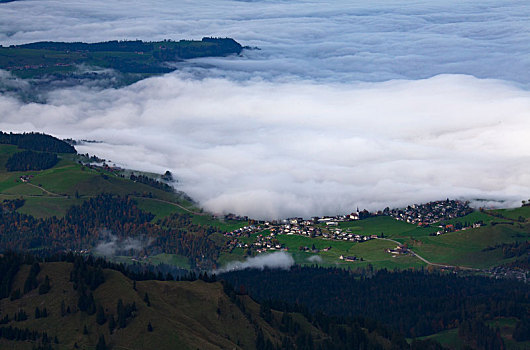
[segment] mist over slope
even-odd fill
[[[530,98],[528,61],[530,57],[528,16],[530,8],[519,2],[466,1],[456,4],[443,1],[364,1],[353,4],[347,1],[259,1],[151,2],[97,1],[66,4],[61,2],[29,0],[2,5],[0,16],[0,41],[3,45],[42,40],[95,41],[114,39],[137,39],[150,40],[230,36],[247,46],[260,46],[261,50],[246,50],[241,57],[199,59],[179,65],[179,71],[115,90],[92,86],[51,89],[42,104],[21,102],[16,96],[0,95],[0,129],[16,131],[38,130],[62,137],[100,140],[104,143],[79,145],[78,151],[94,153],[128,167],[161,172],[170,169],[179,180],[182,189],[213,212],[230,212],[262,218],[332,214],[361,208],[376,209],[450,197],[504,200],[507,206],[528,198],[530,190],[529,163]],[[12,85],[25,85],[3,73],[0,79]]]

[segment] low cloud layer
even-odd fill
[[[468,76],[444,75],[425,80],[348,84],[320,84],[312,82],[281,83],[262,81],[237,82],[226,79],[193,79],[179,73],[144,80],[127,88],[96,91],[85,88],[57,90],[50,95],[48,104],[24,103],[12,97],[0,96],[0,129],[18,131],[39,130],[63,137],[104,141],[78,146],[80,152],[94,154],[131,168],[162,173],[169,168],[179,181],[180,188],[215,213],[231,212],[256,217],[307,216],[350,212],[357,207],[374,209],[447,198],[507,200],[512,204],[528,198],[530,191],[530,137],[530,92],[500,81],[478,79]]]
[[[527,85],[530,81],[529,57],[530,53],[530,30],[528,23],[530,8],[526,2],[515,0],[463,0],[458,2],[442,0],[360,0],[300,0],[294,1],[274,0],[252,1],[214,0],[188,1],[160,0],[153,1],[99,0],[86,1],[24,0],[0,5],[0,44],[5,45],[44,40],[91,41],[130,39],[159,40],[168,38],[177,39],[199,39],[204,36],[230,36],[246,45],[261,47],[261,51],[246,52],[244,58],[222,59],[202,59],[195,62],[209,69],[188,68],[199,74],[245,79],[251,77],[274,78],[288,81],[299,78],[323,81],[381,81],[393,79],[419,79],[441,74],[467,74],[482,78],[494,78],[515,81]]]
[[[36,99],[25,96],[25,101],[38,100],[46,103],[25,103],[8,93],[0,94],[0,129],[15,131],[43,131],[62,137],[103,141],[79,146],[78,151],[92,153],[130,168],[161,173],[169,169],[174,173],[184,191],[214,213],[232,212],[262,218],[348,213],[356,208],[378,209],[447,198],[485,199],[477,204],[504,201],[504,205],[516,205],[530,194],[530,91],[530,28],[527,23],[530,7],[521,1],[465,0],[457,3],[439,0],[287,1],[280,0],[252,1],[211,0],[199,1],[149,1],[101,0],[68,2],[52,0],[23,0],[0,5],[0,44],[7,45],[41,40],[94,41],[117,39],[139,39],[150,40],[231,36],[245,45],[259,46],[262,50],[245,51],[242,57],[206,58],[180,64],[178,72],[145,80],[126,88],[110,89],[102,85],[67,87],[50,84],[50,92]],[[19,90],[31,95],[26,83],[0,71],[0,91]]]
[[[283,252],[274,252],[276,253],[264,254],[253,257],[250,257],[243,261],[242,262],[238,261],[229,262],[226,266],[213,272],[217,274],[221,274],[227,272],[249,269],[258,269],[262,270],[266,268],[273,269],[282,269],[287,270],[291,268],[295,263],[293,257],[289,253]]]

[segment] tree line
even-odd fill
[[[66,142],[47,134],[39,133],[5,133],[0,130],[0,144],[6,144],[15,145],[21,148],[34,151],[57,153],[76,153],[75,148]]]
[[[174,192],[174,188],[171,186],[165,183],[141,174],[139,175],[131,174],[129,177],[130,180],[148,185],[155,188],[168,192]]]
[[[6,162],[5,166],[8,171],[19,171],[42,170],[48,169],[56,165],[59,160],[56,154],[52,153],[44,152],[37,152],[26,150],[28,151],[18,152],[10,156]]]
[[[4,251],[11,250],[43,249],[50,253],[68,250],[78,250],[94,247],[107,237],[109,231],[119,239],[130,237],[145,237],[151,241],[149,247],[143,247],[151,253],[171,253],[183,255],[189,258],[192,265],[202,264],[213,265],[217,258],[222,246],[217,245],[209,236],[222,231],[214,227],[194,224],[190,215],[176,213],[156,223],[151,222],[155,215],[139,209],[134,198],[117,196],[110,194],[101,194],[69,209],[63,218],[37,218],[15,211],[21,201],[3,201],[0,205],[0,250]]]
[[[477,319],[491,319],[495,317],[515,317],[522,319],[530,306],[530,292],[527,286],[520,282],[509,280],[496,280],[485,277],[475,276],[458,277],[452,274],[429,273],[422,271],[388,271],[383,269],[373,273],[364,271],[357,273],[337,268],[307,267],[296,266],[289,271],[277,270],[265,270],[259,274],[252,270],[235,271],[223,274],[222,278],[239,288],[246,290],[254,298],[260,302],[268,301],[276,308],[283,303],[296,303],[304,305],[312,312],[320,312],[332,316],[355,317],[361,315],[384,323],[409,337],[419,337],[458,327],[463,321]]]

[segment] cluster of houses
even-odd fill
[[[398,245],[396,248],[392,249],[386,249],[386,252],[391,254],[395,256],[396,255],[404,255],[409,253],[408,247],[405,245]]]
[[[435,232],[430,234],[432,236],[437,236],[445,234],[451,232],[459,231],[463,231],[472,228],[478,228],[482,226],[483,225],[482,221],[481,221],[470,224],[468,227],[459,223],[455,225],[451,224],[442,224],[438,226],[439,230]]]
[[[25,183],[29,183],[30,181],[33,177],[33,175],[21,175],[23,176],[19,176],[21,177],[19,178],[21,182]]]
[[[289,249],[286,247],[277,240],[273,234],[268,235],[258,234],[256,241],[252,242],[252,246],[258,254],[267,251],[282,250],[286,251]]]
[[[504,266],[498,266],[483,271],[486,275],[492,278],[499,279],[513,279],[518,280],[525,283],[529,283],[530,279],[530,272],[527,270],[515,268],[512,268]]]
[[[339,227],[339,222],[358,220],[358,213],[353,213],[349,215],[330,217],[322,217],[324,218],[315,217],[309,220],[305,220],[301,218],[295,218],[273,221],[265,221],[250,225],[225,233],[225,235],[235,237],[243,236],[248,237],[254,233],[262,232],[266,230],[270,232],[270,236],[273,237],[279,234],[308,236],[312,238],[317,237],[328,239],[345,241],[362,242],[372,239],[377,238],[377,235],[361,235],[352,233]]]
[[[468,202],[447,199],[442,201],[436,201],[423,204],[415,204],[411,205],[406,208],[396,209],[389,210],[389,215],[396,219],[420,226],[427,226],[443,220],[447,220],[467,215],[473,211]]]
[[[238,237],[243,236],[247,236],[247,237],[253,234],[264,230],[261,226],[252,225],[248,225],[234,230],[229,232],[226,232],[225,235],[228,236]]]
[[[351,230],[342,228],[341,223],[354,221],[376,216],[389,216],[401,221],[417,225],[421,227],[427,227],[444,220],[465,216],[473,211],[468,202],[447,199],[423,204],[415,204],[399,209],[392,209],[386,208],[382,211],[370,212],[366,210],[353,212],[347,215],[316,217],[310,219],[296,218],[268,221],[259,221],[251,220],[249,225],[224,234],[233,238],[228,246],[252,249],[261,252],[270,250],[287,249],[277,242],[276,235],[296,235],[340,241],[363,242],[380,237],[376,234],[368,235],[352,234]],[[439,235],[463,229],[480,227],[481,222],[477,222],[465,228],[460,224],[439,225],[439,230],[431,235]],[[258,234],[255,242],[251,244],[239,242],[238,237],[249,237],[254,234]],[[401,245],[387,251],[392,254],[407,254],[408,250]],[[224,215],[224,220],[242,220],[249,221],[248,217],[242,217],[232,214]],[[300,247],[305,250],[310,251],[308,247]]]
[[[341,255],[340,254],[339,259],[347,262],[364,261],[363,257],[359,258],[355,256],[347,256]]]
[[[359,213],[353,213],[349,215],[318,217],[314,217],[308,220],[301,218],[294,218],[271,221],[253,221],[253,223],[226,233],[224,235],[232,238],[227,244],[229,248],[242,248],[251,249],[259,253],[271,250],[288,250],[285,246],[279,243],[275,236],[280,235],[296,235],[305,236],[313,238],[317,237],[331,240],[335,240],[355,242],[364,242],[379,237],[376,235],[361,235],[352,233],[339,227],[339,223],[359,219]],[[251,244],[242,242],[237,238],[242,237],[250,237],[256,233],[256,240]],[[314,248],[300,247],[301,250],[308,251],[316,250]],[[231,216],[224,219],[234,220],[234,216],[230,215]],[[324,248],[324,252],[332,248]]]

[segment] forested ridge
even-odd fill
[[[223,348],[238,348],[259,350],[290,349],[361,349],[372,350],[390,348],[398,350],[441,349],[440,345],[432,341],[414,341],[410,346],[403,336],[379,323],[359,317],[354,319],[330,317],[320,314],[311,315],[294,305],[287,308],[275,309],[269,304],[256,304],[244,294],[238,293],[226,282],[216,283],[215,279],[202,274],[198,277],[207,283],[166,281],[154,275],[147,275],[158,282],[146,281],[144,276],[132,273],[123,265],[112,264],[102,259],[97,259],[71,254],[60,254],[41,260],[27,254],[7,253],[0,257],[0,271],[26,271],[26,281],[33,281],[40,285],[38,295],[33,289],[15,290],[13,283],[3,283],[2,287],[12,297],[0,296],[0,345],[4,339],[18,346],[29,340],[41,348],[52,349],[77,347],[79,340],[98,349],[118,348],[132,336],[140,331],[142,338],[151,337],[173,339],[170,343],[163,341],[164,348],[182,347],[181,339],[184,335],[182,329],[172,328],[175,318],[182,318],[186,324],[193,320],[195,329],[191,339],[199,339],[204,336],[201,332],[204,326],[210,328],[207,337],[220,336],[231,341],[234,345],[216,346]],[[191,305],[198,307],[197,314],[189,310],[185,316],[177,309],[175,314],[171,314],[172,322],[167,323],[166,318],[176,304],[182,305],[185,311]],[[70,327],[68,332],[59,332],[52,324],[59,322],[65,327]],[[115,270],[133,278],[132,282],[109,270]],[[53,305],[42,306],[43,300],[58,299]],[[126,348],[146,348],[132,342]],[[54,276],[51,280],[41,271],[49,271]],[[243,332],[237,329],[237,324],[246,328]],[[167,300],[172,300],[169,309],[165,307]],[[218,328],[218,323],[223,323],[223,328]],[[43,285],[48,286],[41,294]]]
[[[0,205],[0,250],[4,251],[9,250],[45,249],[50,252],[56,252],[71,249],[85,249],[94,247],[101,241],[108,238],[109,233],[120,239],[131,237],[145,237],[152,241],[148,248],[150,252],[161,252],[179,254],[189,257],[192,264],[203,262],[214,263],[221,249],[208,236],[221,231],[210,226],[195,225],[192,221],[190,215],[176,213],[156,223],[151,222],[153,215],[138,208],[134,199],[110,194],[101,194],[69,209],[63,218],[53,217],[42,219],[19,213],[15,210],[23,204],[23,200],[3,201]]]
[[[154,52],[157,59],[164,61],[179,58],[188,58],[210,56],[219,56],[241,52],[242,46],[234,40],[230,38],[218,38],[204,37],[201,41],[187,40],[174,41],[168,40],[157,42],[146,42],[139,40],[127,40],[121,41],[115,40],[111,41],[94,43],[72,42],[53,42],[49,41],[32,43],[12,46],[18,48],[38,50],[47,50],[71,52],[72,51],[97,52],[130,52],[134,53],[143,52]]]
[[[6,162],[5,166],[8,171],[22,171],[39,170],[43,170],[48,169],[56,165],[59,160],[56,154],[52,153],[44,152],[36,152],[27,150],[22,152],[14,153]]]
[[[78,76],[76,66],[83,64],[95,67],[110,68],[118,72],[135,75],[138,79],[137,74],[159,74],[173,71],[177,68],[167,65],[166,63],[201,57],[215,57],[240,54],[243,48],[239,43],[230,38],[213,38],[205,37],[200,40],[182,40],[178,41],[168,40],[156,42],[144,42],[139,40],[111,41],[95,43],[71,42],[38,42],[6,47],[0,46],[0,69],[5,69],[26,77],[40,78],[53,75],[56,79],[65,76]]]
[[[269,300],[274,305],[285,303],[296,303],[304,305],[313,312],[321,312],[330,315],[354,317],[360,315],[381,321],[409,337],[423,336],[458,327],[463,321],[479,319],[492,319],[496,317],[515,317],[522,319],[527,317],[530,309],[530,290],[527,284],[511,280],[499,280],[478,276],[459,276],[451,274],[428,273],[421,271],[407,271],[393,272],[382,269],[376,272],[362,270],[354,272],[336,268],[306,267],[296,266],[289,271],[275,270],[265,270],[259,273],[249,270],[225,273],[221,276],[238,288],[243,288],[252,296],[261,302]]]
[[[0,144],[9,144],[18,146],[20,148],[35,151],[57,153],[76,153],[75,148],[66,142],[47,134],[39,133],[24,133],[20,134],[16,133],[5,133],[0,130]]]

